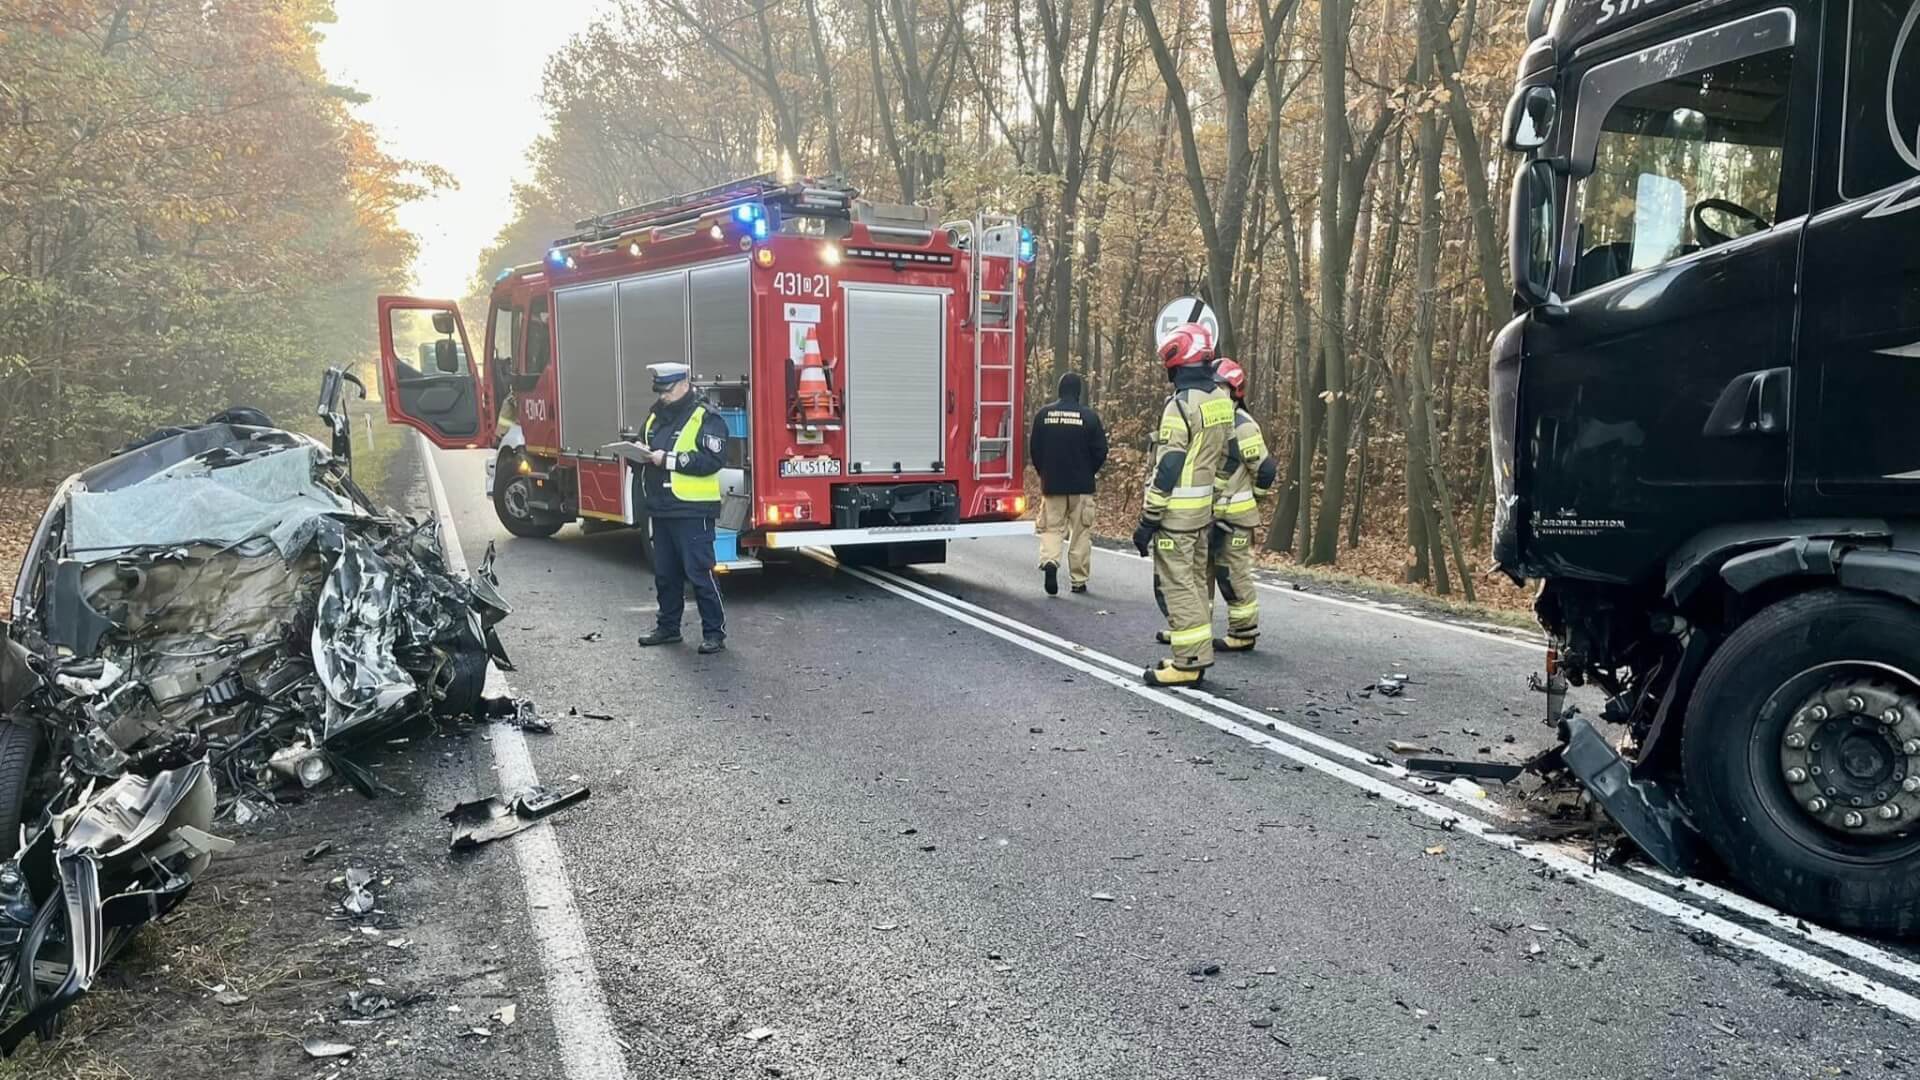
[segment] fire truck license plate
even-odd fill
[[[822,457],[793,457],[781,460],[779,473],[783,477],[808,477],[837,476],[841,475],[841,463],[838,459]]]

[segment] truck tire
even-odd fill
[[[0,862],[13,856],[33,779],[41,738],[37,727],[0,719]]]
[[[495,473],[493,502],[497,517],[512,535],[524,538],[545,538],[553,536],[565,523],[559,519],[533,510],[529,505],[531,479],[517,472],[518,455],[502,453],[499,458]]]
[[[1920,929],[1920,756],[1905,749],[1920,746],[1920,608],[1890,597],[1829,588],[1798,594],[1771,605],[1734,630],[1706,666],[1688,705],[1681,748],[1685,795],[1701,834],[1731,872],[1759,897],[1801,917],[1833,927],[1900,936]]]

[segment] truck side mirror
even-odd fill
[[[1503,124],[1506,149],[1516,152],[1529,152],[1545,145],[1551,138],[1557,113],[1557,94],[1553,87],[1544,85],[1520,87],[1509,100]]]
[[[435,365],[438,371],[444,374],[458,374],[462,370],[456,344],[450,337],[435,341]]]
[[[434,311],[432,315],[432,323],[437,333],[450,336],[455,332],[455,322],[453,314],[447,311]]]
[[[1559,303],[1552,291],[1557,227],[1554,199],[1556,174],[1550,161],[1536,159],[1516,176],[1511,208],[1510,233],[1510,272],[1514,292],[1526,308],[1538,308]]]

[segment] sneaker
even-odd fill
[[[1044,592],[1050,596],[1058,594],[1058,566],[1053,564],[1047,564],[1042,567]]]
[[[666,632],[655,628],[655,630],[639,636],[636,642],[643,647],[648,647],[681,642],[683,638],[678,632]]]
[[[724,651],[726,647],[724,638],[706,638],[697,648],[698,654],[708,655]]]
[[[1084,583],[1078,583],[1070,585],[1071,594],[1085,594],[1088,590],[1088,586]]]

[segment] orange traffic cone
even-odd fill
[[[838,409],[835,395],[830,387],[822,359],[816,330],[810,326],[806,331],[802,363],[799,373],[796,398],[800,419],[807,424],[830,423],[838,419]]]

